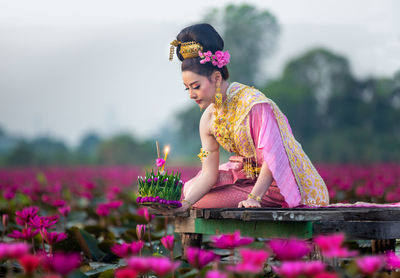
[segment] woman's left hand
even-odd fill
[[[238,208],[244,207],[247,208],[254,208],[261,207],[261,206],[260,202],[256,201],[255,199],[249,198],[248,199],[240,202],[239,201]]]

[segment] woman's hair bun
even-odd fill
[[[194,41],[200,44],[203,48],[203,52],[210,51],[214,53],[219,50],[223,50],[224,46],[224,42],[222,38],[214,28],[214,27],[206,23],[202,23],[189,26],[181,30],[181,31],[177,36],[177,40],[181,42],[185,42]],[[180,53],[180,44],[176,49],[176,53],[178,58],[182,61],[181,69],[184,71],[188,70],[204,76],[210,77],[212,73],[216,70],[221,72],[222,78],[226,80],[229,78],[229,73],[227,67],[218,68],[214,66],[210,63],[200,64],[200,57],[194,58],[184,59]]]
[[[189,26],[183,29],[177,36],[177,40],[183,42],[195,41],[199,43],[203,47],[203,51],[210,51],[214,53],[219,50],[223,50],[224,46],[224,42],[220,35],[217,32],[211,25],[206,23],[198,24]],[[182,56],[179,52],[180,48],[180,44],[177,48],[177,54],[178,58],[182,61],[184,60]]]

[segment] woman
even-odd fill
[[[200,134],[202,147],[198,156],[202,161],[202,169],[197,176],[186,183],[183,190],[181,212],[191,207],[204,208],[245,207],[286,207],[327,205],[329,201],[328,193],[324,182],[298,143],[294,138],[286,118],[273,101],[269,99],[256,89],[236,82],[228,83],[229,74],[227,67],[230,57],[228,51],[223,52],[224,41],[210,24],[196,24],[183,29],[171,44],[171,60],[176,46],[176,55],[182,62],[181,66],[183,82],[190,96],[204,112],[200,120]],[[220,146],[235,154],[228,163],[219,166],[219,150]]]

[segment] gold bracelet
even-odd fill
[[[259,202],[261,201],[261,197],[257,196],[253,195],[255,194],[250,193],[248,196],[249,199],[253,199]]]

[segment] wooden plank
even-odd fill
[[[368,221],[364,222],[360,221],[331,221],[327,222],[321,222],[313,223],[313,234],[328,234],[337,232],[341,232],[345,233],[347,238],[352,239],[393,239],[400,238],[400,221]]]
[[[291,237],[293,236],[301,238],[308,238],[312,237],[312,222],[287,222],[259,221],[246,222],[238,220],[222,219],[205,219],[197,218],[194,223],[195,227],[195,233],[205,234],[214,235],[212,234],[231,233],[239,229],[242,235],[256,237]],[[181,232],[186,231],[187,227],[180,226],[179,229]],[[188,230],[192,230],[191,226]]]
[[[309,221],[315,222],[320,221],[400,221],[400,208],[362,208],[321,208],[306,209],[302,208],[294,209],[284,209],[280,208],[274,209],[269,208],[253,209],[204,209],[204,219],[233,219],[245,221]]]
[[[196,233],[195,226],[195,218],[181,217],[175,217],[174,222],[174,224],[175,232],[180,233]]]

